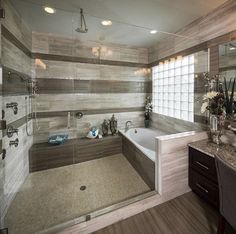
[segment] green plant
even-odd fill
[[[152,105],[151,97],[149,95],[146,99],[145,108],[145,112],[144,116],[146,120],[149,120],[150,118],[150,114],[152,111],[153,106]]]
[[[232,79],[230,79],[228,87],[227,84],[225,77],[224,79],[224,85],[225,101],[225,108],[226,114],[232,114],[234,110],[234,97],[235,83],[236,79],[234,77],[233,83],[232,83]],[[229,90],[231,86],[231,82],[232,84],[232,86],[231,93]]]

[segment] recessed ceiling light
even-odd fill
[[[53,8],[48,6],[44,6],[45,13],[46,12],[50,14],[53,14],[57,11]]]
[[[157,30],[151,30],[150,33],[152,34],[156,34],[157,32]]]
[[[107,26],[111,26],[112,25],[112,21],[110,20],[103,20],[101,23],[102,25]]]

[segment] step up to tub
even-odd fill
[[[32,172],[54,168],[83,162],[104,157],[120,153],[122,153],[122,140],[121,136],[118,135],[114,136],[108,136],[101,139],[89,139],[85,138],[68,140],[65,144],[61,145],[51,145],[47,143],[40,143],[34,144],[31,148],[29,152],[29,168],[30,172]]]

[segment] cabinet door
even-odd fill
[[[190,147],[189,150],[189,165],[197,171],[211,180],[215,183],[217,183],[217,175],[216,171],[215,160],[214,158],[203,153]]]
[[[194,170],[195,169],[190,168],[189,171],[189,185],[193,191],[203,198],[208,202],[217,207],[219,206],[219,193],[218,188],[216,184],[209,180],[204,176]]]

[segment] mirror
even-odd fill
[[[229,102],[226,98],[226,112],[227,118],[232,118],[235,113],[236,108],[234,94],[236,86],[235,77],[236,79],[236,41],[230,41],[219,46],[219,70],[221,79],[223,83],[223,87],[224,91],[227,91],[224,93],[227,93],[229,97]],[[231,99],[231,95],[232,93],[232,97]]]

